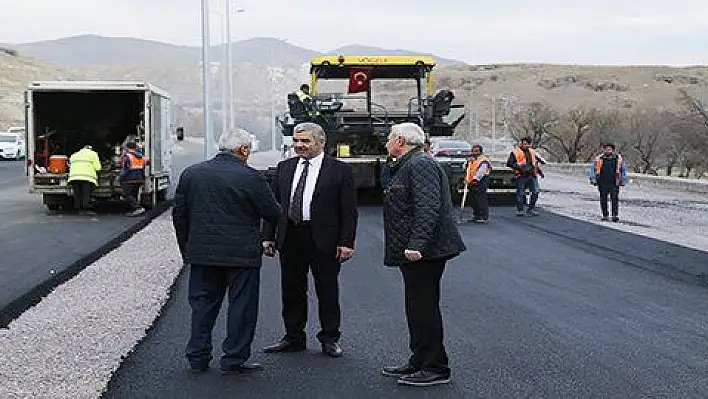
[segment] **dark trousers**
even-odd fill
[[[258,314],[259,304],[260,269],[196,265],[192,264],[190,269],[189,286],[189,303],[192,310],[191,321],[191,335],[186,350],[186,356],[190,363],[209,362],[212,358],[212,331],[225,295],[228,289],[227,335],[222,344],[223,355],[221,361],[221,368],[242,364],[251,356],[251,347],[254,337]]]
[[[618,216],[618,212],[619,202],[618,200],[619,188],[613,184],[608,185],[598,185],[598,188],[600,196],[600,203],[602,214],[605,217],[609,216],[608,207],[608,196],[611,202],[612,216]]]
[[[139,203],[137,199],[140,187],[142,186],[142,183],[134,183],[124,182],[120,184],[126,201],[132,210],[139,208]]]
[[[310,269],[313,275],[315,292],[317,297],[320,328],[317,338],[322,343],[336,343],[340,338],[341,311],[339,301],[339,287],[338,278],[341,266],[336,257],[336,253],[324,254],[318,250],[313,240],[311,228],[307,225],[295,226],[290,223],[283,247],[280,252],[281,269],[282,313],[286,331],[285,340],[298,343],[304,343],[306,339],[305,329],[308,317],[308,276]]]
[[[539,186],[535,176],[521,176],[517,178],[517,187],[516,192],[517,210],[522,212],[526,203],[526,196],[525,192],[527,188],[531,194],[528,206],[528,210],[534,210],[539,196]]]
[[[488,182],[488,178],[485,177],[480,181],[478,185],[471,185],[471,203],[475,220],[485,220],[489,219],[489,207],[487,195]]]
[[[93,187],[93,183],[86,181],[72,181],[71,184],[73,188],[73,194],[74,208],[80,212],[83,212],[88,210],[91,194]]]
[[[440,308],[440,285],[446,261],[442,260],[423,260],[400,267],[403,276],[405,296],[405,309],[409,332],[409,346],[412,352],[409,363],[414,367],[429,371],[446,374],[450,372],[448,356],[443,343],[443,323]]]

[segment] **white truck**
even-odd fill
[[[122,192],[118,178],[120,173],[122,155],[127,141],[136,141],[147,158],[145,171],[146,181],[142,187],[139,200],[143,206],[151,208],[166,199],[170,187],[173,183],[170,178],[172,146],[171,115],[171,100],[169,95],[161,89],[145,82],[123,81],[38,81],[30,84],[25,93],[27,141],[27,171],[30,193],[42,194],[45,205],[51,210],[72,209],[72,187],[67,184],[68,172],[67,160],[73,153],[89,144],[99,155],[103,168],[99,173],[99,185],[93,190],[92,197],[93,201],[107,201],[120,199]],[[183,129],[177,128],[177,140],[183,140]]]

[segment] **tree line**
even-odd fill
[[[561,113],[545,102],[534,102],[517,107],[508,114],[506,122],[510,133],[516,139],[527,136],[532,137],[536,147],[546,151],[551,160],[556,162],[587,163],[600,152],[603,143],[613,142],[624,156],[631,171],[646,174],[662,174],[701,178],[708,170],[708,109],[701,99],[681,88],[677,96],[678,107],[674,109],[605,109],[589,107],[577,107]]]

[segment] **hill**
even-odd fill
[[[10,125],[24,125],[24,88],[34,80],[59,80],[79,77],[72,71],[53,65],[41,60],[19,54],[15,55],[8,47],[0,45],[0,131],[4,130]]]
[[[19,44],[14,44],[13,47],[22,53],[46,60],[61,66],[70,67],[115,66],[140,65],[167,66],[179,63],[196,63],[201,61],[201,47],[181,46],[149,40],[130,38],[108,37],[93,35],[83,35],[52,40]],[[298,65],[308,61],[312,57],[325,54],[353,54],[357,55],[376,54],[386,55],[393,54],[419,54],[410,50],[391,50],[375,47],[349,46],[323,53],[294,45],[278,39],[266,37],[258,37],[232,43],[233,61],[275,66]],[[213,46],[210,54],[216,61],[221,57],[223,46]],[[441,65],[454,64],[461,64],[463,62],[437,57]]]
[[[469,65],[451,63],[437,68],[436,89],[451,89],[456,95],[455,103],[466,105],[469,116],[457,129],[459,135],[477,140],[481,136],[489,136],[495,117],[497,137],[505,134],[506,121],[522,106],[532,103],[541,103],[560,114],[579,107],[626,111],[664,109],[672,110],[680,107],[677,98],[680,89],[685,89],[702,100],[708,100],[708,67],[614,66],[553,65],[545,64]],[[170,45],[154,42],[138,41],[143,45],[156,46],[154,52],[148,52],[140,46],[132,48],[133,39],[127,39],[119,57],[110,52],[98,53],[72,67],[57,67],[50,60],[42,61],[24,54],[22,45],[18,57],[0,52],[0,124],[17,123],[22,120],[22,88],[35,79],[85,78],[96,79],[142,79],[163,87],[172,94],[175,106],[175,122],[186,126],[188,133],[201,134],[201,77],[198,49],[183,47],[180,54]],[[258,38],[237,43],[251,61],[237,60],[234,70],[237,124],[257,134],[264,145],[269,146],[273,118],[271,112],[279,114],[287,110],[286,94],[295,90],[300,83],[308,81],[306,62],[315,53],[272,38]],[[405,108],[408,100],[415,93],[411,84],[374,81],[374,100],[391,108]],[[222,122],[220,113],[222,78],[218,65],[213,65],[213,100],[217,130]],[[376,49],[357,46],[335,49],[331,53],[348,52],[373,53]],[[329,92],[346,92],[346,82],[322,84],[322,89]],[[164,61],[151,64],[130,64],[130,60],[143,60],[152,54]],[[69,56],[57,50],[53,59],[64,56],[69,63]],[[267,69],[261,62],[268,56]],[[118,66],[118,58],[127,61]],[[160,55],[160,48],[167,49]]]

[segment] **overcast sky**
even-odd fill
[[[360,0],[356,1],[316,0],[238,0],[231,4],[246,11],[237,15],[232,31],[235,40],[263,36],[277,37],[299,46],[321,51],[330,50],[347,44],[359,44],[428,52],[473,63],[512,62],[543,62],[597,64],[666,64],[671,65],[708,64],[708,0],[602,0],[586,1],[583,7],[577,2],[558,0]],[[135,37],[188,45],[201,45],[200,0],[0,0],[0,42],[17,43],[51,39],[82,34]],[[220,41],[220,24],[224,0],[212,0],[212,42]]]

